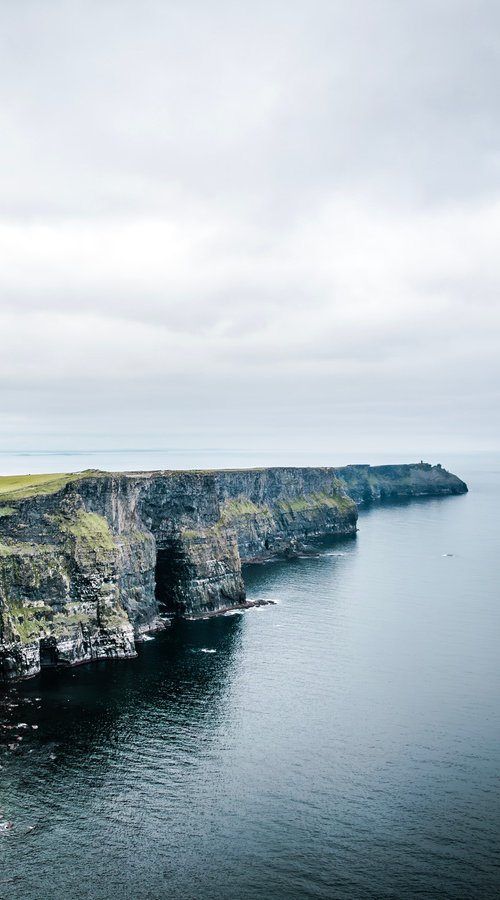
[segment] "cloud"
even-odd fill
[[[238,436],[244,441],[279,446],[290,437],[328,444],[341,438],[389,448],[404,427],[409,448],[425,437],[452,446],[494,446],[498,441],[500,277],[497,244],[500,222],[498,71],[493,27],[500,14],[492,2],[394,2],[257,2],[251,5],[145,2],[38,3],[4,3],[0,61],[0,121],[11,138],[0,146],[0,169],[10,175],[0,183],[0,414],[5,442],[46,440],[63,432],[77,447],[94,434],[140,435],[145,442],[204,435],[204,445]]]

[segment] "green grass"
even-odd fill
[[[225,501],[222,507],[222,516],[226,519],[231,519],[243,516],[262,515],[271,516],[271,512],[267,506],[259,506],[246,498],[240,497],[235,499]]]
[[[113,551],[116,547],[107,520],[102,516],[79,509],[72,520],[68,521],[61,517],[51,517],[56,520],[61,531],[72,536],[92,549]]]
[[[15,508],[7,506],[3,507],[0,507],[0,518],[4,517],[8,517],[16,512]]]
[[[332,496],[324,492],[318,492],[289,500],[277,500],[277,506],[285,512],[305,512],[323,508],[334,508],[340,511],[345,511],[354,508],[355,504],[350,498],[339,495]]]
[[[21,639],[22,643],[29,643],[33,640],[37,639],[46,631],[48,623],[46,619],[39,619],[35,617],[35,613],[40,614],[49,614],[53,611],[48,607],[39,607],[35,609],[30,609],[23,606],[11,606],[8,611],[13,630],[18,634]]]
[[[20,542],[4,543],[0,542],[0,557],[17,556],[37,556],[44,553],[52,553],[57,552],[58,548],[54,545],[50,544],[45,544],[33,542]]]
[[[80,473],[59,473],[28,475],[18,475],[0,476],[0,500],[14,500],[23,499],[34,496],[53,494],[62,489],[71,482],[88,477],[95,477],[106,473],[88,470]]]

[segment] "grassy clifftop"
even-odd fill
[[[89,470],[79,473],[63,473],[16,475],[0,476],[0,502],[28,498],[34,496],[52,494],[60,490],[71,482],[87,477],[94,477],[104,474],[93,470]]]

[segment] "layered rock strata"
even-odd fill
[[[241,606],[246,602],[241,563],[277,555],[291,555],[315,538],[326,535],[355,535],[358,503],[394,496],[441,495],[467,491],[466,484],[440,467],[422,465],[393,467],[285,468],[208,472],[165,472],[114,474],[94,471],[71,475],[0,478],[0,683],[34,675],[43,667],[70,665],[102,658],[124,658],[136,655],[135,642],[145,631],[161,627],[162,615],[200,616]]]

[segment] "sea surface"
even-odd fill
[[[14,822],[14,828],[0,832],[0,897],[9,900],[259,900],[421,898],[428,900],[487,900],[500,896],[500,547],[499,543],[500,457],[484,456],[438,460],[469,482],[468,495],[370,507],[361,513],[356,539],[322,543],[314,557],[245,568],[249,597],[273,599],[273,605],[199,622],[180,622],[140,646],[138,660],[89,665],[61,673],[47,672],[8,694],[12,707],[0,713],[14,728],[0,749],[0,820]]]

